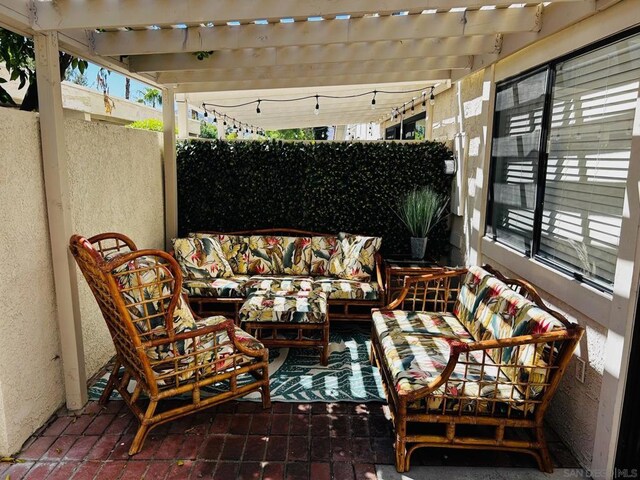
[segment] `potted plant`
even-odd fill
[[[429,233],[442,218],[448,203],[448,198],[435,192],[431,187],[422,187],[409,192],[402,200],[399,205],[396,214],[409,230],[411,234],[411,248],[412,258],[417,259],[422,259],[425,254],[427,243]]]

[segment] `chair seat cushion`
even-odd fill
[[[380,312],[374,312],[374,328],[383,353],[381,359],[393,382],[393,387],[400,396],[407,395],[430,385],[444,370],[449,360],[451,340],[473,341],[469,334],[459,330],[455,323],[456,319],[447,315],[428,312],[404,312],[408,317],[393,317]],[[527,401],[505,374],[501,372],[489,356],[480,351],[475,351],[468,354],[462,354],[458,363],[447,381],[426,397],[410,404],[410,409],[425,408],[431,413],[460,414],[467,412],[473,414],[499,414],[515,408],[522,411],[531,411],[534,407],[534,401]],[[428,327],[423,331],[421,325]]]
[[[378,300],[381,295],[381,290],[377,282],[371,282],[355,280],[342,279],[338,279],[334,277],[314,277],[313,289],[326,293],[329,299],[349,299],[372,300]]]
[[[240,321],[263,322],[310,323],[325,323],[327,319],[327,299],[325,293],[312,291],[302,291],[284,294],[275,294],[263,291],[257,291],[250,295],[242,306],[239,312]]]
[[[174,386],[179,382],[187,381],[195,375],[196,370],[201,378],[213,374],[221,373],[239,362],[232,356],[236,350],[226,330],[221,330],[190,339],[182,343],[181,352],[173,352],[171,345],[146,349],[146,353],[153,362],[153,370],[159,386]],[[234,330],[236,341],[246,348],[258,351],[264,349],[264,345],[248,333],[236,326]],[[217,325],[227,320],[224,316],[214,316],[197,320],[197,328]],[[243,363],[256,361],[253,357],[243,356]],[[178,369],[176,369],[176,353],[180,355],[178,363]],[[196,369],[196,362],[204,367]]]
[[[313,289],[313,284],[314,278],[302,276],[278,275],[254,275],[244,284],[244,290],[247,296],[257,291],[268,292],[276,294],[282,294],[291,293],[299,291],[309,291]]]
[[[244,287],[250,277],[245,275],[234,275],[233,277],[227,278],[218,278],[195,280],[184,280],[182,291],[189,296],[204,297],[233,298],[244,297],[245,293]]]
[[[378,335],[386,334],[392,330],[403,333],[412,333],[444,338],[448,337],[465,342],[472,342],[474,339],[457,318],[453,315],[449,313],[422,312],[418,311],[385,310],[374,311],[372,317],[375,328]]]

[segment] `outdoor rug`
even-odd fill
[[[370,335],[368,326],[334,324],[331,328],[329,350],[329,364],[323,367],[319,362],[320,357],[318,349],[305,349],[271,348],[269,365],[271,396],[271,401],[282,402],[386,402],[378,369],[372,366],[369,361]],[[106,385],[109,373],[105,373],[89,389],[90,400],[98,400]],[[202,396],[216,395],[220,390],[212,385],[202,390]],[[259,392],[253,392],[242,399],[247,400],[260,401]],[[113,392],[111,399],[120,399],[120,394]],[[135,385],[133,380],[127,389],[132,392]]]

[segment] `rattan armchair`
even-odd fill
[[[114,366],[99,403],[105,404],[115,388],[138,419],[140,425],[128,453],[133,455],[139,452],[149,431],[156,426],[258,390],[265,408],[270,406],[268,367],[268,351],[256,340],[235,326],[232,320],[223,317],[195,318],[181,292],[182,275],[178,264],[168,253],[158,250],[137,250],[135,243],[122,234],[106,233],[88,239],[75,235],[70,238],[70,249],[91,289],[100,308],[114,343],[116,354]],[[215,394],[202,396],[203,387],[215,388]],[[131,393],[126,389],[133,378],[136,386]],[[180,402],[160,402],[178,398]]]

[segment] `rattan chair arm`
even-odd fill
[[[558,330],[540,334],[524,335],[500,339],[493,339],[485,340],[463,344],[462,352],[468,352],[511,347],[530,344],[549,343],[567,340],[579,339],[582,335],[583,328],[577,325],[573,328]]]
[[[464,268],[460,269],[456,269],[446,270],[418,276],[405,276],[403,287],[398,297],[393,301],[382,308],[385,310],[393,310],[403,303],[406,297],[409,293],[413,284],[423,282],[458,276],[465,276],[468,270],[469,269]]]
[[[385,284],[383,280],[381,268],[383,261],[382,255],[378,252],[374,255],[375,260],[376,280],[378,284],[380,290],[384,295],[385,288]]]
[[[225,331],[229,332],[229,327],[231,327],[231,331],[230,338],[235,336],[233,333],[233,322],[230,318],[215,325],[210,325],[198,328],[197,329],[171,336],[157,338],[142,343],[142,347],[146,349],[152,347],[169,344],[175,342],[194,338],[216,332]]]

